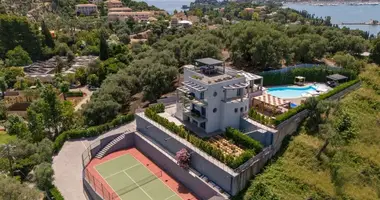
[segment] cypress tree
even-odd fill
[[[100,54],[99,56],[100,60],[107,60],[109,56],[108,55],[108,47],[106,39],[106,34],[104,30],[102,30],[100,34]]]
[[[45,43],[48,47],[53,48],[54,48],[55,45],[52,37],[51,34],[44,21],[42,21],[41,28],[43,34],[45,38]]]

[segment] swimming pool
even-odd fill
[[[310,85],[310,86],[301,87],[291,86],[284,86],[268,88],[267,91],[268,94],[281,98],[287,99],[288,98],[298,98],[302,97],[302,94],[310,92],[316,92],[317,90],[314,86]]]

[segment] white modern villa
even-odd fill
[[[240,128],[241,118],[247,116],[250,104],[250,97],[261,93],[263,81],[262,77],[254,74],[225,67],[224,62],[211,58],[204,58],[195,60],[195,65],[188,65],[184,66],[184,80],[181,87],[177,88],[177,99],[175,116],[185,124],[187,128],[203,136],[209,136],[217,134],[224,131],[228,127]]]

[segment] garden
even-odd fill
[[[145,115],[149,118],[163,126],[175,134],[185,139],[196,147],[233,169],[235,169],[253,157],[261,151],[263,147],[261,143],[244,134],[238,130],[233,128],[227,128],[224,134],[217,139],[202,139],[185,129],[185,127],[176,125],[176,124],[161,116],[157,114],[164,111],[162,104],[157,104],[150,107],[145,110]]]

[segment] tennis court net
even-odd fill
[[[151,182],[161,177],[162,177],[162,171],[159,171],[159,172],[152,174],[138,181],[134,180],[136,182],[132,184],[116,191],[115,192],[112,196],[112,199],[118,198],[118,196],[120,196],[131,191]]]

